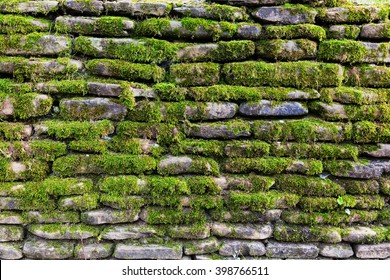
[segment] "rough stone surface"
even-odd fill
[[[317,257],[319,252],[319,248],[314,244],[307,243],[303,244],[297,243],[289,243],[269,242],[266,247],[266,256],[272,258],[282,258],[305,259],[312,259]]]
[[[74,245],[72,242],[62,241],[56,241],[34,240],[27,240],[23,247],[23,253],[25,257],[33,259],[44,259],[48,260],[57,259],[67,259],[73,257]]]
[[[103,239],[114,240],[137,239],[139,239],[145,237],[150,237],[156,235],[158,235],[158,231],[155,227],[139,224],[136,224],[132,225],[122,225],[107,227],[102,233],[102,237]]]
[[[0,228],[0,242],[13,241],[15,241],[22,240],[24,236],[24,232],[23,227],[19,226],[15,226],[1,225]]]
[[[85,212],[81,213],[81,220],[87,224],[95,225],[106,224],[113,224],[118,223],[133,222],[138,220],[138,214],[139,210],[127,210],[123,211],[119,210],[113,210],[108,208],[106,209],[102,209]]]
[[[174,238],[185,239],[204,239],[209,237],[210,235],[210,225],[206,225],[201,228],[203,229],[197,230],[195,231],[192,227],[188,226],[174,226],[170,227],[167,231],[167,235],[168,235]]]
[[[230,240],[224,240],[223,244],[219,250],[219,254],[223,256],[234,256],[232,257],[246,256],[250,255],[251,256],[261,256],[265,254],[266,250],[264,244],[261,242],[250,241]]]
[[[264,100],[259,101],[261,102],[255,103],[244,103],[240,105],[239,110],[240,113],[247,116],[269,116],[273,117],[294,116],[299,116],[308,114],[308,109],[300,103],[296,102],[290,102],[276,103],[272,101]]]
[[[320,244],[319,247],[320,250],[319,253],[321,256],[339,259],[345,259],[350,257],[354,255],[354,251],[352,249],[351,245],[350,245],[346,243],[340,243],[338,244]]]
[[[9,197],[0,197],[0,209],[3,210],[19,210],[23,207],[21,207],[21,202],[19,198]]]
[[[358,226],[356,227],[348,228],[344,234],[343,235],[343,241],[349,242],[352,243],[364,243],[373,239],[377,236],[377,233],[369,227]]]
[[[377,160],[375,161],[371,161],[366,164],[362,163],[356,163],[352,162],[352,168],[349,170],[345,172],[346,171],[340,171],[334,172],[334,175],[342,177],[354,178],[363,179],[376,179],[380,178],[383,173],[386,173],[390,171],[390,162],[386,161],[381,161]]]
[[[390,144],[378,144],[378,149],[373,151],[368,151],[365,153],[373,157],[379,157],[377,158],[386,157],[390,157]]]
[[[47,239],[86,239],[92,237],[96,237],[97,233],[87,229],[82,228],[74,230],[75,229],[69,229],[66,225],[59,229],[58,230],[46,229],[44,225],[43,226],[39,225],[35,225],[37,226],[30,227],[29,230],[31,233],[39,237]]]
[[[185,112],[186,116],[191,120],[203,119],[204,120],[215,120],[233,118],[236,113],[237,109],[237,105],[233,103],[223,102],[219,103],[207,102],[204,108],[200,107],[198,108],[194,108],[190,106],[187,106]]]
[[[326,8],[323,15],[321,14],[319,18],[324,22],[335,23],[363,23],[367,22],[376,21],[380,19],[380,14],[381,10],[379,7],[371,6],[367,7],[361,6],[354,11],[353,8],[341,7],[330,8]],[[358,14],[354,16],[353,13]],[[366,16],[360,16],[364,14]]]
[[[24,223],[23,222],[23,216],[16,212],[0,212],[0,224],[15,224],[15,225]]]
[[[112,255],[114,248],[114,244],[112,243],[107,242],[104,242],[100,243],[96,243],[81,245],[76,246],[74,252],[75,258],[80,259],[101,259],[110,257]]]
[[[121,94],[122,90],[121,86],[118,84],[112,84],[96,82],[89,82],[88,85],[88,93],[93,95],[100,96],[117,97]]]
[[[367,24],[362,26],[360,34],[360,38],[365,39],[375,39],[373,40],[380,39],[385,39],[390,37],[390,35],[386,33],[386,29],[390,28],[389,27],[388,23],[379,23],[377,24]]]
[[[6,3],[0,5],[0,12],[14,13],[17,11],[18,13],[43,14],[48,14],[48,13],[57,11],[59,7],[59,2],[57,1],[47,1],[41,0],[43,1],[27,1],[25,2],[17,1],[22,3],[16,3],[16,8],[15,6],[12,2],[8,4]]]
[[[315,19],[317,12],[314,10],[306,11],[300,10],[297,8],[273,7],[262,7],[251,14],[260,21],[268,23],[292,24],[313,23]]]
[[[213,235],[217,236],[235,238],[239,237],[243,239],[260,240],[269,238],[272,234],[273,230],[272,226],[270,224],[256,225],[251,225],[237,224],[231,225],[220,223],[213,223],[211,227],[212,233]]]
[[[212,237],[211,238],[203,240],[188,242],[189,243],[183,245],[184,249],[184,254],[186,255],[190,255],[207,254],[217,252],[220,246],[220,242],[216,238]]]
[[[128,244],[123,244],[121,243],[116,246],[114,253],[114,257],[118,259],[127,259],[131,260],[144,259],[163,259],[167,260],[172,259],[172,260],[181,259],[182,255],[182,245],[169,246],[150,244],[134,244],[136,245]]]
[[[356,245],[355,244],[354,249],[356,256],[356,257],[364,259],[382,259],[389,258],[390,256],[390,243],[381,243],[383,244],[365,245]]]
[[[152,1],[148,2],[147,1],[143,2],[131,2],[123,0],[113,2],[105,2],[105,7],[109,13],[116,14],[120,14],[132,16],[155,16],[157,17],[166,16],[168,12],[169,14],[170,8],[167,3],[153,3]]]
[[[66,10],[71,13],[79,14],[100,15],[103,11],[104,10],[103,1],[93,1],[95,0],[89,1],[68,0],[65,0],[63,4]]]
[[[7,260],[12,260],[21,259],[23,256],[22,247],[23,247],[22,243],[6,242],[8,243],[0,243],[0,259]]]
[[[190,128],[188,135],[192,137],[197,137],[209,139],[212,138],[233,139],[243,137],[247,137],[251,135],[251,131],[249,126],[247,127],[243,127],[239,124],[235,125],[234,123],[226,125],[222,123],[218,125],[214,124],[208,124],[204,123],[204,124],[195,125]]]

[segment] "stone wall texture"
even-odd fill
[[[0,259],[7,259],[299,259],[390,259],[390,36],[389,5],[361,6],[333,0],[230,0],[165,2],[161,0],[58,0],[0,0]]]

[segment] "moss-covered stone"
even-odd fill
[[[219,71],[220,67],[218,64],[210,63],[201,63],[187,64],[183,63],[181,64],[176,64],[171,66],[170,73],[172,78],[176,84],[183,86],[199,86],[212,85],[218,83],[219,79]]]
[[[334,39],[350,39],[355,40],[359,37],[360,31],[360,27],[356,25],[333,25],[329,27],[328,32],[328,37]]]
[[[222,69],[222,74],[226,82],[231,85],[260,86],[266,85],[273,86],[288,86],[300,88],[304,88],[308,87],[315,88],[326,86],[336,86],[340,85],[343,77],[343,70],[341,66],[336,64],[315,63],[306,61],[302,62],[284,62],[271,64],[271,63],[248,61],[247,62],[227,63]]]
[[[270,150],[270,146],[268,143],[261,141],[254,140],[250,141],[242,141],[232,140],[234,141],[229,141],[226,145],[224,150],[226,155],[229,157],[260,157],[266,155],[268,155]]]
[[[348,69],[345,73],[344,83],[348,86],[375,87],[375,88],[386,87],[390,87],[389,79],[390,77],[390,67],[383,66],[367,65],[363,65],[361,66],[355,66]]]
[[[47,175],[49,170],[49,167],[47,163],[42,161],[36,160],[28,160],[20,162],[18,161],[9,161],[5,158],[0,158],[0,179],[5,182],[9,181],[24,180],[40,180],[44,179]]]
[[[390,95],[390,89],[383,88],[379,89],[368,88],[354,87],[338,87],[336,88],[322,88],[320,91],[322,101],[330,103],[330,102],[334,101],[347,104],[353,104],[364,105],[380,103],[387,103],[389,99]]]
[[[57,203],[58,205],[58,209],[62,211],[67,210],[77,210],[82,211],[96,209],[99,205],[99,194],[95,193],[88,193],[86,194],[60,198]]]
[[[35,32],[45,32],[49,31],[50,21],[45,19],[30,17],[32,16],[26,16],[6,14],[2,14],[0,17],[0,33],[12,34],[16,33],[27,34]]]
[[[140,156],[121,154],[115,154],[107,153],[102,155],[69,155],[56,159],[53,164],[53,172],[62,177],[67,177],[76,174],[102,174],[104,173],[112,175],[119,174],[140,174],[145,172],[148,173],[152,171],[156,168],[156,163],[154,159],[148,156]]]
[[[157,172],[161,175],[171,175],[187,173],[195,174],[214,175],[219,175],[219,166],[217,162],[212,159],[208,158],[195,157],[191,158],[186,156],[184,157],[175,157],[169,156],[160,161],[157,167]]]
[[[379,185],[378,181],[374,180],[363,180],[365,181],[357,180],[337,180],[336,182],[345,189],[347,193],[352,194],[375,194],[379,193]]]
[[[103,140],[74,140],[76,141],[71,141],[68,146],[70,150],[81,152],[90,153],[102,153],[106,152],[108,148],[108,144],[107,141]]]
[[[354,142],[359,143],[376,143],[381,142],[386,143],[390,136],[390,127],[385,123],[377,123],[366,121],[362,121],[354,123],[353,127],[353,131],[352,138]]]
[[[389,14],[388,9],[384,6],[378,6],[356,5],[347,5],[342,7],[328,8],[320,9],[317,16],[318,20],[328,23],[364,23],[376,21],[383,20],[387,19]]]
[[[260,57],[272,60],[281,61],[293,61],[307,59],[311,59],[316,57],[317,49],[317,43],[306,39],[288,40],[284,40],[280,39],[270,40],[268,39],[259,41],[256,46],[256,54]]]
[[[199,226],[203,226],[203,224],[206,220],[206,216],[202,210],[193,210],[188,208],[180,209],[175,209],[152,207],[148,207],[146,211],[147,211],[146,218],[145,216],[145,221],[149,224],[199,224]]]
[[[337,243],[341,242],[341,229],[337,228],[329,227],[307,227],[288,225],[279,225],[275,227],[274,234],[275,239],[279,241],[288,242],[318,242],[333,243]]]
[[[327,37],[326,30],[322,27],[317,25],[311,24],[298,24],[294,25],[271,25],[264,27],[264,30],[262,36],[269,39],[297,39],[304,38],[311,39],[317,41],[322,41]]]
[[[247,137],[251,135],[251,123],[237,119],[237,120],[222,122],[206,123],[194,124],[190,124],[185,133],[189,136],[196,137],[208,139],[216,138],[223,139],[233,139],[243,137]]]
[[[321,211],[327,211],[334,210],[340,208],[352,208],[356,206],[357,202],[356,197],[349,195],[344,195],[337,198],[325,197],[301,197],[298,206],[304,211],[312,212]]]

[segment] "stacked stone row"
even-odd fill
[[[390,106],[390,42],[389,6],[342,6],[341,1],[227,0],[214,3],[184,2],[180,4],[122,1],[15,1],[0,2],[0,259],[102,259],[106,258],[129,259],[332,258],[390,258],[390,179],[386,176],[390,171]]]

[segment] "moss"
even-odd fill
[[[225,154],[229,157],[262,157],[260,156],[268,155],[270,150],[270,146],[268,143],[261,141],[256,140],[238,141],[234,140],[228,142],[225,147]]]
[[[90,153],[103,153],[107,151],[108,146],[107,141],[103,140],[75,140],[77,141],[73,141],[69,142],[69,149],[74,151]]]
[[[56,158],[66,154],[67,153],[66,148],[66,144],[64,143],[47,140],[35,140],[37,141],[33,141],[29,142],[29,146],[32,152],[32,153],[36,159],[48,161],[54,161]]]
[[[140,156],[121,154],[114,154],[106,153],[101,155],[71,155],[58,158],[53,164],[53,172],[62,177],[70,176],[73,174],[100,174],[105,173],[110,175],[121,174],[140,174],[145,172],[147,173],[153,171],[156,167],[156,163],[154,159],[148,156]]]
[[[212,5],[207,5],[205,6],[205,10],[209,17],[218,19],[219,20],[233,21],[234,22],[236,20],[240,21],[244,21],[248,20],[249,16],[245,13],[245,8],[241,7],[234,7],[227,5],[222,5],[213,3]]]
[[[214,179],[214,178],[206,176],[189,176],[184,179],[191,193],[200,195],[209,194],[211,195],[220,194],[220,193],[222,189]]]
[[[349,11],[348,12],[348,16],[347,21],[350,22],[358,23],[365,22],[370,22],[376,19],[383,20],[384,20],[388,19],[389,13],[389,9],[383,6],[379,6],[380,10],[378,14],[376,14],[376,10],[369,6],[365,7],[366,6],[348,6]]]
[[[339,198],[323,197],[301,197],[301,198],[298,205],[303,211],[313,212],[314,211],[327,211],[334,210],[340,208],[352,208],[356,206],[357,202],[356,198],[354,196],[346,195],[342,195],[344,196],[339,196]],[[342,204],[341,204],[337,202],[340,197],[343,202]]]
[[[127,176],[121,175],[123,176],[112,176],[103,178],[99,183],[99,189],[104,192],[110,193],[111,194],[124,195],[137,194],[141,191],[140,186],[138,183],[138,178],[134,176]]]
[[[337,174],[348,175],[348,172],[352,170],[354,167],[354,162],[345,160],[327,160],[329,161],[324,161],[324,169],[332,174]]]
[[[130,154],[136,155],[144,153],[141,147],[142,143],[141,143],[140,139],[132,139],[134,138],[129,139],[118,136],[114,136],[110,142],[109,143],[109,148],[114,151],[116,152],[120,152]]]
[[[380,142],[385,143],[390,140],[390,127],[385,123],[377,123],[366,121],[363,121],[354,123],[353,130],[353,141],[356,143],[376,143]]]
[[[113,37],[118,36],[122,36],[123,34],[124,25],[123,22],[124,20],[128,20],[128,18],[122,17],[102,16],[97,19],[94,25],[95,30],[100,34],[108,37],[113,36]]]
[[[77,210],[82,211],[95,209],[98,207],[99,203],[99,194],[93,193],[89,193],[81,195],[68,197],[64,197],[58,200],[58,208],[61,210]]]
[[[180,22],[181,22],[183,28],[191,32],[195,32],[200,29],[202,29],[208,32],[213,41],[218,41],[223,33],[227,33],[231,38],[235,35],[238,29],[238,26],[232,23],[223,21],[219,22],[200,18],[182,18]]]
[[[42,180],[48,175],[49,167],[47,163],[42,161],[34,160],[23,161],[19,163],[23,166],[24,170],[20,171],[21,172],[15,173],[15,172],[7,159],[0,158],[0,180],[4,181],[27,180]]]
[[[102,193],[100,197],[100,202],[104,205],[108,206],[115,209],[129,209],[133,210],[135,209],[139,209],[143,206],[147,204],[144,198],[139,196],[119,196],[115,194],[110,194]]]
[[[306,39],[299,39],[292,41],[279,39],[271,40],[267,39],[258,41],[256,45],[256,52],[260,57],[276,61],[280,60],[285,61],[294,61],[311,57],[315,57],[317,50],[317,43]],[[291,45],[295,45],[294,47],[290,47]]]
[[[0,139],[11,140],[20,140],[24,138],[25,138],[26,134],[24,132],[26,128],[25,124],[20,123],[16,123],[0,122]]]
[[[156,123],[161,122],[163,117],[162,114],[160,107],[160,103],[158,102],[152,102],[148,100],[142,100],[138,102],[137,103],[134,110],[128,114],[128,119],[135,122],[145,122]]]
[[[25,212],[22,214],[24,219],[26,223],[50,223],[56,221],[54,222],[63,223],[78,223],[80,220],[80,216],[78,212],[68,211],[62,211],[52,210],[49,212]]]
[[[328,40],[323,42],[319,45],[318,54],[318,58],[322,60],[329,61],[338,61],[343,63],[347,62],[351,63],[355,63],[365,61],[366,57],[369,53],[366,47],[359,42],[351,40]]]
[[[62,80],[56,81],[56,80],[45,82],[43,85],[45,93],[55,94],[76,95],[86,95],[88,92],[88,82],[84,80],[77,80],[74,79],[70,80]]]
[[[217,196],[203,195],[201,196],[191,196],[190,199],[190,207],[194,209],[206,209],[208,210],[221,208],[223,204],[223,200],[222,197]]]
[[[360,33],[360,27],[355,25],[338,25],[336,29],[334,30],[329,29],[328,31],[328,35],[330,38],[341,39],[341,38],[346,39],[350,39],[354,40],[358,38]]]
[[[245,62],[226,63],[222,69],[222,73],[227,83],[233,85],[256,86],[261,86],[265,85],[274,86],[290,86],[300,88],[317,88],[325,86],[336,86],[340,85],[343,77],[342,76],[341,67],[335,64],[315,63],[306,61],[292,62],[270,63],[262,62],[249,61]]]
[[[147,207],[147,215],[146,222],[149,224],[192,224],[196,223],[201,224],[206,221],[206,217],[203,211],[196,209],[197,210],[187,209],[177,209],[161,208]]]
[[[42,123],[42,125],[48,128],[47,134],[57,139],[94,139],[99,138],[102,136],[106,136],[114,132],[114,127],[112,122],[108,120],[104,120],[95,122],[83,121],[73,121],[63,122],[55,120],[50,120]]]
[[[163,206],[172,206],[181,207],[181,200],[180,196],[186,194],[190,194],[190,190],[185,182],[178,179],[174,177],[148,177],[146,181],[147,181],[147,185],[148,191],[147,201],[151,204]]]
[[[329,103],[333,101],[337,101],[342,103],[351,104],[365,105],[377,103],[386,103],[390,96],[390,89],[379,89],[352,87],[339,87],[337,88],[323,88],[320,92],[321,96],[321,100]]]
[[[274,178],[270,177],[266,177],[253,174],[249,174],[248,176],[232,176],[227,178],[228,185],[230,190],[238,190],[247,192],[251,193],[256,192],[268,191],[274,184],[275,182]]]
[[[90,192],[93,190],[93,184],[91,180],[86,179],[82,179],[70,178],[62,179],[54,177],[49,177],[41,183],[40,188],[44,188],[49,195],[57,197],[60,196],[71,195],[82,194]]]
[[[282,206],[285,208],[291,208],[295,206],[299,201],[299,197],[295,194],[284,193],[275,191],[270,191],[266,192],[258,192],[251,194],[244,193],[240,192],[230,192],[227,203],[228,206],[233,209],[240,208],[249,208],[249,210],[254,211],[260,212],[264,213],[266,210],[278,208]]]
[[[336,233],[341,233],[341,229],[337,228],[329,227],[303,227],[291,225],[279,225],[274,232],[274,238],[279,241],[290,242],[319,242],[317,241],[328,243],[337,243],[341,241],[333,235]]]
[[[378,212],[378,220],[384,224],[390,224],[390,209],[388,208],[384,209],[381,210],[383,211]]]
[[[326,37],[326,33],[325,29],[317,25],[311,24],[296,24],[298,25],[293,25],[275,26],[271,25],[264,28],[264,32],[262,36],[269,39],[294,39],[305,38],[319,41],[323,41]]]
[[[358,195],[360,196],[355,196],[356,202],[355,208],[356,207],[358,209],[381,209],[383,208],[385,204],[385,198],[378,195]]]
[[[186,97],[186,95],[185,91],[178,87],[173,83],[158,83],[153,85],[153,89],[154,91],[157,95],[159,99],[163,100],[172,101],[184,101]]]
[[[282,176],[277,176],[276,179],[275,188],[282,191],[291,193],[295,193],[299,195],[316,196],[334,196],[336,197],[345,194],[345,190],[341,186],[334,182],[328,179],[325,179],[310,177],[295,175],[284,175]]]
[[[67,234],[71,234],[72,236],[76,236],[76,234],[79,234],[81,239],[84,232],[93,236],[95,236],[99,235],[100,230],[96,227],[91,226],[82,224],[69,225],[53,224],[47,224],[43,225],[30,225],[29,227],[29,231],[33,232],[37,231],[45,233],[58,233],[61,235]]]
[[[27,93],[16,96],[15,101],[13,104],[14,108],[14,117],[21,119],[27,119],[35,117],[39,117],[48,114],[52,106],[53,102],[52,98],[48,97],[43,98],[41,95],[34,93]]]
[[[44,32],[49,31],[50,21],[44,19],[40,19],[28,16],[14,15],[0,15],[0,33],[14,34],[16,33],[27,34],[35,32]],[[35,24],[36,21],[38,21],[38,24]]]
[[[357,160],[359,153],[358,147],[352,145],[346,144],[333,144],[319,143],[313,144],[299,143],[295,143],[292,142],[283,144],[279,143],[275,143],[271,146],[271,150],[270,154],[273,156],[283,157],[304,158],[329,159],[352,159]]]
[[[161,37],[170,27],[170,20],[166,18],[151,18],[140,22],[136,25],[135,34],[142,37],[144,36],[147,37]]]
[[[159,164],[157,167],[157,171],[159,175],[175,175],[183,173],[195,174],[212,175],[219,175],[219,166],[217,162],[210,158],[192,157],[190,165],[186,165],[182,166],[182,163],[178,162],[179,163],[171,163],[164,165]]]
[[[390,71],[388,67],[371,65],[363,65],[361,66],[356,66],[348,69],[348,70],[345,74],[344,84],[348,86],[375,87],[388,87],[389,85]]]
[[[182,63],[180,64],[175,64],[171,66],[170,71],[171,76],[174,81],[178,84],[182,86],[191,86],[212,85],[218,82],[219,78],[219,73],[220,65],[213,63]]]
[[[170,152],[175,155],[184,154],[190,154],[206,156],[216,156],[220,157],[224,155],[224,151],[226,143],[225,141],[213,140],[206,140],[189,139],[178,142],[179,143],[170,147]]]
[[[105,76],[121,78],[132,81],[138,81],[136,80],[158,82],[163,80],[165,75],[165,70],[155,65],[143,64],[137,64],[124,61],[117,60],[101,59],[94,59],[88,61],[85,65],[87,69],[91,74]],[[103,72],[102,69],[107,69]]]
[[[251,56],[255,54],[255,46],[254,42],[247,40],[242,40],[238,41],[230,41],[226,42],[222,41],[217,43],[218,46],[216,50],[213,51],[211,57],[210,57],[212,61],[239,61],[244,60]]]

